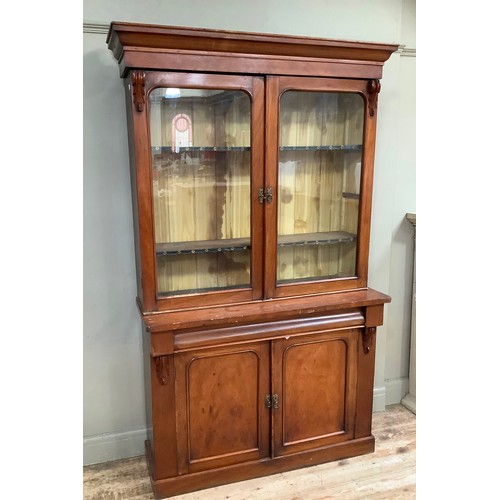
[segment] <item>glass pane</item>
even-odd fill
[[[159,88],[150,93],[150,118],[157,275],[157,287],[159,295],[166,295],[250,286],[250,170],[251,166],[250,135],[250,97],[241,91]]]
[[[278,219],[278,249],[277,272],[278,283],[313,280],[320,278],[341,278],[355,276],[360,184],[363,142],[364,103],[361,95],[349,93],[288,91],[283,94],[280,101]]]

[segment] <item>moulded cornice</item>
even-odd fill
[[[105,23],[91,22],[85,21],[87,22],[83,22],[83,32],[86,33],[108,35],[110,23]],[[416,49],[407,47],[404,45],[399,45],[399,46],[396,52],[405,57],[416,57]]]
[[[139,68],[153,70],[162,70],[166,69],[200,71],[221,71],[231,67],[232,72],[238,73],[275,74],[290,74],[292,61],[294,61],[293,74],[303,76],[312,73],[318,76],[328,76],[333,73],[340,77],[377,79],[381,77],[383,64],[399,46],[395,44],[355,41],[265,33],[258,33],[132,23],[113,21],[110,25],[106,42],[119,64],[121,77],[126,77],[130,69]]]
[[[83,32],[86,33],[98,34],[107,35],[109,31],[110,23],[105,23],[91,22],[87,21],[83,23]],[[416,49],[408,47],[405,45],[399,45],[399,46],[396,52],[405,57],[416,57]]]

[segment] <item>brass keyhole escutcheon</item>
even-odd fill
[[[265,404],[266,408],[271,409],[271,408],[278,409],[278,403],[279,399],[277,394],[273,394],[271,398],[271,394],[266,394],[265,400]]]
[[[265,404],[266,408],[270,409],[271,407],[271,396],[270,394],[266,394],[265,400]]]
[[[274,394],[272,398],[273,403],[273,407],[274,409],[278,409],[278,395],[276,394]]]

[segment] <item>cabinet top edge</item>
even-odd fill
[[[386,43],[353,41],[292,35],[287,35],[186,27],[155,25],[113,21],[110,24],[106,42],[119,63],[125,49],[132,50],[136,48],[165,49],[186,49],[203,52],[226,52],[248,54],[313,57],[334,60],[347,60],[384,63],[400,45]]]
[[[372,289],[362,289],[297,297],[281,298],[220,306],[215,306],[193,309],[159,311],[151,313],[144,312],[138,303],[145,326],[153,330],[160,329],[174,330],[191,327],[215,327],[229,322],[234,323],[249,321],[266,322],[272,320],[284,320],[289,318],[314,315],[319,316],[341,313],[349,309],[381,305],[391,302],[391,297],[385,294]]]

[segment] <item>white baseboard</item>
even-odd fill
[[[83,444],[83,464],[87,465],[106,462],[115,460],[143,455],[145,452],[146,428],[140,430],[118,433],[105,434],[96,436],[84,437]]]
[[[373,412],[385,411],[386,406],[394,404],[402,403],[402,400],[408,392],[409,382],[408,377],[390,380],[386,380],[384,386],[379,386],[374,388],[373,399]]]
[[[385,410],[386,402],[386,390],[385,386],[381,386],[379,387],[375,387],[374,389],[373,400],[373,412],[378,412],[383,411]]]
[[[401,400],[401,404],[411,411],[412,413],[416,414],[416,397],[410,393],[407,393],[403,399]]]
[[[385,405],[399,404],[404,397],[408,393],[409,385],[409,380],[407,376],[403,378],[390,380],[385,381],[386,394],[386,398]]]

